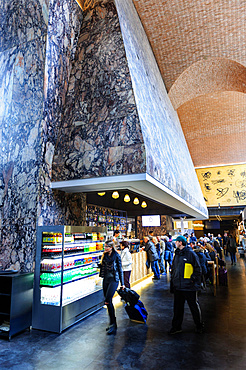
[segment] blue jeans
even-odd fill
[[[165,272],[164,259],[164,252],[163,252],[160,257],[159,265],[160,267],[161,272]]]
[[[236,263],[236,254],[234,252],[230,252],[231,262],[234,263],[232,262]]]
[[[160,279],[160,273],[157,259],[156,261],[152,261],[151,263],[151,267],[154,274],[154,277],[158,279]]]
[[[165,258],[165,269],[167,269],[167,261],[169,264],[169,268],[171,268],[172,264],[173,257],[173,253],[170,251],[165,251],[164,260]]]

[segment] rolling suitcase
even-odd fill
[[[146,323],[148,313],[144,306],[144,305],[139,299],[140,295],[139,297],[138,293],[131,289],[126,288],[121,290],[121,288],[117,290],[118,293],[125,302],[126,302],[125,309],[130,319],[130,320],[143,323]]]
[[[127,304],[125,305],[125,309],[130,319],[130,320],[142,323],[146,323],[147,319],[148,313],[143,304],[139,299],[138,302],[134,305]]]
[[[138,293],[133,290],[128,288],[122,289],[121,288],[117,290],[117,291],[121,298],[127,303],[128,303],[133,306],[138,302],[140,295],[139,297]]]

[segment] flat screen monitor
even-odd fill
[[[210,221],[206,221],[204,222],[205,224],[205,229],[220,229],[220,221],[214,220]]]
[[[160,215],[144,215],[146,216],[142,216],[142,226],[145,227],[159,227],[161,226]]]

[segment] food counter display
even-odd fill
[[[100,260],[103,253],[107,232],[107,228],[97,227],[57,226],[38,227],[37,236],[37,245],[34,284],[33,323],[33,328],[43,330],[60,333],[65,329],[86,316],[102,307],[104,303],[102,288],[102,280],[99,276],[99,272],[97,265]]]

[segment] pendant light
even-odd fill
[[[133,201],[134,206],[135,205],[138,205],[139,204],[139,200],[136,196]]]
[[[141,205],[142,208],[146,208],[147,206],[147,204],[144,200]]]
[[[130,202],[130,200],[131,200],[129,195],[127,193],[124,197],[124,201],[126,202]]]
[[[103,196],[107,193],[105,192],[101,192],[97,193],[99,196]]]
[[[114,199],[118,199],[119,198],[119,194],[118,191],[114,191],[112,194],[112,198]]]

